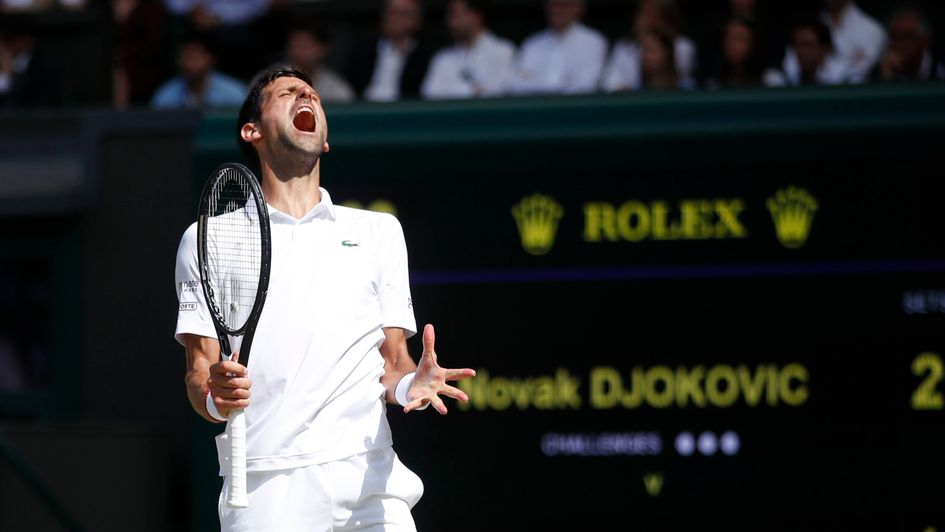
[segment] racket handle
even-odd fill
[[[230,461],[231,468],[230,473],[230,483],[227,504],[232,507],[239,508],[248,507],[248,500],[246,480],[246,429],[245,412],[241,410],[230,411],[228,425],[230,448],[231,452]]]

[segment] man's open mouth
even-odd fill
[[[311,107],[305,106],[301,106],[296,112],[293,122],[294,126],[301,131],[312,133],[315,132],[316,123],[316,119],[314,111]]]

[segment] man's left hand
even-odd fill
[[[468,402],[468,396],[461,390],[448,384],[448,382],[475,376],[475,371],[469,368],[457,369],[451,369],[443,368],[438,365],[436,353],[434,349],[435,333],[433,325],[428,324],[424,327],[422,340],[423,344],[423,352],[417,367],[414,383],[407,392],[408,403],[404,408],[405,412],[421,408],[430,403],[441,414],[446,414],[448,410],[439,395],[443,395],[464,402]]]

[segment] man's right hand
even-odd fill
[[[246,367],[237,362],[238,354],[231,360],[223,360],[210,366],[210,375],[207,383],[215,406],[221,416],[227,417],[231,410],[245,409],[249,404],[251,382],[248,377]]]

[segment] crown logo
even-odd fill
[[[517,204],[513,206],[511,212],[516,221],[522,245],[526,252],[533,255],[543,255],[549,252],[553,246],[559,221],[563,214],[563,208],[552,197],[536,193],[525,197]]]
[[[818,205],[817,200],[805,189],[790,186],[786,188],[778,190],[773,197],[768,198],[767,207],[772,217],[775,227],[778,240],[785,247],[795,249],[804,246],[807,240]]]
[[[657,472],[655,473],[649,473],[645,474],[643,480],[646,490],[651,497],[656,497],[660,494],[664,484],[664,477],[661,473]]]

